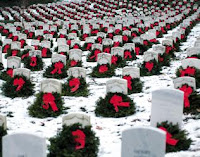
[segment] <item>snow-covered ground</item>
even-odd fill
[[[151,102],[151,91],[162,88],[173,88],[173,78],[175,78],[175,71],[181,64],[181,60],[186,57],[186,48],[193,46],[196,37],[200,35],[200,23],[193,28],[191,33],[189,34],[187,42],[182,43],[181,52],[176,52],[176,60],[172,61],[170,67],[163,67],[163,74],[157,76],[145,77],[141,77],[141,79],[144,83],[143,93],[129,95],[136,104],[137,111],[134,115],[123,118],[108,118],[96,117],[94,112],[95,108],[95,103],[100,96],[105,96],[106,92],[106,81],[110,79],[105,78],[101,79],[94,79],[87,75],[87,80],[89,86],[90,94],[87,98],[81,97],[74,97],[64,96],[65,106],[70,108],[67,112],[82,112],[81,108],[85,108],[87,114],[91,116],[91,121],[93,128],[100,140],[99,157],[121,157],[121,134],[123,130],[136,126],[150,126]],[[8,135],[15,132],[26,132],[35,134],[46,137],[48,143],[49,145],[48,139],[56,134],[58,130],[62,128],[62,115],[57,118],[49,118],[41,119],[29,117],[27,108],[35,101],[35,95],[25,99],[17,98],[11,99],[2,95],[2,91],[0,89],[0,114],[7,116]],[[192,145],[188,151],[166,154],[166,157],[200,157],[200,132],[199,119],[194,119],[190,116],[183,116],[183,129],[187,129],[189,136],[193,141]],[[35,90],[37,94],[40,90],[40,84],[43,79],[44,81],[43,74],[44,70],[39,72],[31,72],[31,79],[35,85]],[[83,59],[83,65],[87,70],[88,75],[96,64],[97,63],[90,63],[86,62],[86,56],[88,52],[84,52]],[[128,64],[135,66],[142,61],[142,56],[136,61],[131,62]],[[45,68],[51,64],[51,59],[44,59],[45,64]],[[121,74],[122,69],[117,69],[115,74]],[[6,61],[3,53],[3,63],[6,68]],[[2,85],[4,81],[0,80],[0,85]],[[67,80],[63,78],[63,83]],[[169,34],[173,33],[169,30]]]

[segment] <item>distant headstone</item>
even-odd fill
[[[42,81],[41,84],[41,91],[45,93],[53,93],[51,92],[61,93],[62,91],[62,84],[59,80],[55,79],[46,79]]]
[[[127,86],[127,80],[121,79],[111,79],[107,81],[106,84],[106,93],[122,93],[126,95],[128,93]]]

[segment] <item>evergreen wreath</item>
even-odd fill
[[[169,55],[165,53],[161,54],[158,54],[158,60],[159,62],[158,63],[160,67],[165,66],[170,66],[171,59],[170,55]]]
[[[84,45],[82,47],[82,51],[90,51],[93,43],[84,43]]]
[[[42,54],[42,58],[51,58],[52,54],[51,50],[48,48],[38,46],[40,47],[37,49],[41,50]],[[46,56],[43,55],[44,51],[46,51]]]
[[[0,62],[0,70],[3,70],[4,68],[3,63]]]
[[[159,124],[157,124],[157,126],[158,128],[163,127],[167,130],[168,133],[172,135],[172,137],[170,138],[177,140],[177,141],[176,145],[171,145],[167,143],[166,144],[166,150],[167,154],[169,152],[177,152],[183,150],[188,150],[188,149],[190,146],[192,142],[193,141],[189,138],[187,138],[188,132],[187,134],[186,130],[180,130],[178,124],[176,125],[172,125],[174,124],[167,122],[169,121],[164,121],[166,122],[163,122]]]
[[[32,61],[32,57],[27,57],[25,61],[24,62],[24,67],[30,69],[32,71],[38,71],[43,70],[43,62],[41,57],[37,56],[35,57],[36,59],[36,65],[35,66],[31,66]]]
[[[5,81],[9,80],[10,78],[11,80],[11,76],[12,74],[13,76],[13,71],[11,75],[9,75],[8,72],[9,71],[11,70],[12,71],[11,69],[13,68],[7,68],[6,70],[0,71],[0,79],[4,80]]]
[[[63,125],[63,126],[62,130],[58,132],[56,136],[52,138],[50,138],[50,142],[51,144],[49,147],[49,152],[48,157],[91,157],[97,157],[98,153],[99,139],[95,134],[93,130],[92,132],[91,126],[87,126],[83,128],[79,123],[77,123],[70,126]],[[77,137],[72,135],[72,131],[73,132],[78,130],[81,130],[85,135],[85,143],[84,148],[80,149],[76,149],[77,143],[75,140],[76,138]]]
[[[54,101],[58,109],[59,110],[54,112],[52,108],[51,107],[50,105],[48,109],[44,109],[43,107],[44,103],[43,101],[43,97],[46,93],[41,92],[36,95],[36,98],[34,102],[31,106],[28,107],[29,113],[30,116],[40,118],[52,117],[56,117],[64,113],[66,113],[65,109],[69,109],[65,107],[64,108],[64,103],[63,99],[59,93],[52,93],[52,95],[53,95],[55,99]]]
[[[119,118],[120,117],[125,117],[131,115],[135,113],[135,104],[128,96],[121,93],[107,93],[107,96],[106,94],[105,98],[100,97],[97,101],[96,103],[96,107],[95,112],[96,116],[109,117]],[[114,96],[120,97],[122,98],[122,102],[129,103],[129,107],[123,107],[118,106],[114,107],[114,104],[111,104],[112,97],[114,99],[113,95]],[[118,113],[116,108],[116,107],[118,107]],[[117,100],[115,97],[115,101]]]
[[[2,137],[6,135],[7,133],[7,132],[2,125],[1,127],[0,125],[0,157],[2,157]]]
[[[4,95],[11,98],[20,97],[28,97],[34,94],[34,89],[33,91],[34,85],[31,81],[24,76],[21,76],[17,75],[12,78],[7,80],[2,86],[2,90]]]
[[[82,61],[71,60],[67,60],[66,65],[66,66],[69,70],[70,67],[82,67]]]
[[[21,54],[20,50],[13,50],[9,49],[6,54],[5,57],[6,58],[12,56],[16,56],[21,58]],[[17,52],[17,54],[15,55],[13,55],[13,52]]]
[[[125,59],[118,55],[113,55],[111,60],[112,64],[112,66],[116,68],[116,67],[121,68],[122,68],[126,66],[126,62]],[[116,59],[116,57],[117,57],[117,58]],[[116,63],[116,64],[115,65],[115,63]]]
[[[135,49],[137,47],[139,50],[139,55],[143,55],[143,53],[149,49],[149,47],[139,43],[135,43]],[[137,52],[136,53],[137,55]]]
[[[29,57],[29,51],[30,51],[32,50],[28,49],[21,52],[21,61],[24,62],[26,62],[24,61],[28,58],[26,57]]]
[[[135,60],[137,59],[135,51],[133,49],[131,50],[125,49],[124,52],[124,58],[126,61],[130,61]]]
[[[85,79],[81,77],[78,77],[80,85],[79,85],[77,90],[72,92],[71,90],[74,88],[75,88],[76,85],[74,84],[71,88],[70,85],[70,80],[74,79],[74,77],[70,77],[69,79],[68,77],[67,84],[66,82],[63,86],[63,92],[62,92],[64,96],[73,96],[77,97],[81,96],[86,97],[89,95],[88,84],[87,84]]]
[[[63,63],[64,66],[64,63],[60,61],[59,62],[53,63],[51,64],[53,65],[48,66],[46,70],[43,75],[44,77],[51,78],[62,79],[67,77],[68,76],[67,73],[67,67],[65,66],[61,69],[61,73],[59,75],[58,70],[56,73],[52,74],[52,71],[56,69],[55,68],[56,63]]]
[[[144,62],[141,66],[140,68],[140,72],[141,76],[149,76],[156,75],[160,74],[161,68],[161,67],[155,59],[150,61],[149,62]],[[152,66],[148,69],[144,66],[147,66],[148,63],[150,64],[148,65]]]
[[[99,53],[102,53],[101,50],[97,49],[94,49],[91,51],[92,52],[87,55],[87,62],[96,62],[97,61],[97,57]]]
[[[200,88],[200,70],[195,68],[196,67],[186,67],[188,68],[195,69],[194,72],[194,76],[192,72],[191,74],[185,73],[183,76],[187,76],[194,77],[196,81],[196,84],[197,88]],[[177,70],[176,72],[176,76],[178,77],[182,77],[181,75],[182,71],[186,70],[182,68],[184,67],[180,66]]]
[[[115,75],[115,70],[113,66],[110,66],[110,64],[102,64],[105,65],[108,69],[108,70],[102,73],[99,72],[99,69],[101,65],[100,64],[96,64],[98,65],[94,67],[91,74],[89,74],[93,77],[98,78],[107,78],[111,77]]]
[[[3,46],[2,49],[2,53],[9,53],[7,52],[11,51],[11,45],[9,44],[7,44]]]
[[[128,75],[124,75],[126,76],[123,76],[123,79],[127,80],[128,82],[127,81],[128,85],[128,94],[139,93],[143,92],[142,91],[143,86],[143,82],[140,81],[140,78],[130,78],[132,77]],[[130,80],[131,82],[129,85]]]

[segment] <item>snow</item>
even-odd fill
[[[90,94],[87,98],[83,97],[74,97],[64,96],[65,107],[70,107],[67,113],[76,112],[82,112],[80,108],[85,108],[87,114],[91,116],[92,129],[95,131],[100,140],[99,152],[98,157],[121,157],[121,134],[123,130],[137,126],[150,126],[151,102],[151,91],[162,88],[173,88],[173,78],[175,78],[175,71],[181,64],[181,60],[186,57],[186,48],[194,46],[195,38],[200,35],[200,24],[197,24],[192,30],[188,37],[187,41],[182,44],[181,48],[182,52],[176,52],[177,60],[172,61],[170,67],[163,67],[163,74],[157,76],[141,77],[141,80],[144,82],[143,93],[133,94],[130,95],[131,99],[136,103],[136,109],[137,111],[134,115],[122,118],[110,118],[96,117],[94,112],[95,108],[95,103],[101,96],[104,97],[106,93],[106,84],[107,78],[94,79],[87,75],[87,81],[89,85]],[[41,119],[29,117],[27,108],[35,101],[35,95],[25,99],[17,98],[11,99],[2,95],[2,91],[0,89],[0,113],[7,116],[8,134],[16,132],[24,132],[33,133],[41,136],[46,137],[48,145],[49,144],[48,139],[56,135],[57,131],[62,128],[62,115],[56,118],[49,118]],[[166,157],[196,157],[200,156],[200,132],[199,119],[194,120],[191,115],[183,116],[183,129],[187,129],[189,136],[193,141],[192,145],[188,151],[183,151],[175,153],[170,153],[166,154]],[[42,76],[45,70],[37,72],[31,72],[31,79],[35,85],[35,93],[40,92],[40,82],[46,78]],[[86,57],[88,52],[83,52],[83,65],[87,70],[87,74],[91,72],[96,63],[86,63]],[[136,66],[143,61],[142,56],[136,61],[131,62],[128,64]],[[45,68],[51,64],[51,59],[44,59]],[[117,69],[115,74],[121,75],[122,69]],[[6,61],[3,53],[3,63],[6,68]],[[62,83],[66,82],[67,79],[62,79]],[[170,35],[176,28],[172,31],[169,31],[168,35]],[[0,80],[0,87],[4,81]]]

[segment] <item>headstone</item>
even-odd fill
[[[58,53],[62,52],[66,52],[69,53],[69,45],[61,45],[59,46],[58,47]]]
[[[12,51],[13,49],[20,50],[21,48],[21,43],[16,41],[14,42],[13,43],[12,41],[11,46]]]
[[[135,44],[133,43],[126,43],[125,45],[124,43],[124,47],[123,45],[124,50],[131,50],[129,51],[135,50]]]
[[[103,49],[103,45],[99,44],[92,44],[92,49],[91,47],[92,50],[97,49],[99,49],[101,52]]]
[[[85,68],[79,67],[71,67],[73,68],[69,68],[68,72],[69,78],[71,76],[77,78],[79,77],[86,78],[86,72]]]
[[[53,93],[51,92],[61,93],[62,91],[62,84],[59,80],[55,79],[46,79],[42,81],[41,84],[41,91],[45,93]]]
[[[171,46],[173,46],[173,40],[169,39],[166,39],[162,41],[162,45]]]
[[[69,52],[69,59],[72,60],[76,60],[81,61],[82,59],[82,50],[78,49],[71,49]]]
[[[80,41],[78,40],[71,40],[71,47],[72,47],[76,44],[80,45]]]
[[[32,41],[31,39],[31,46],[37,46],[41,43],[39,42],[41,41],[33,39]]]
[[[127,86],[127,80],[121,79],[111,79],[107,81],[106,84],[106,93],[121,93],[126,94],[128,93]]]
[[[47,155],[46,151],[47,149],[46,143],[46,139],[35,135],[24,133],[17,133],[13,134],[4,136],[2,140],[3,148],[3,157],[37,157],[35,156],[42,157],[46,157]]]
[[[178,123],[179,127],[183,126],[182,125],[183,107],[184,94],[182,91],[174,89],[160,89],[162,90],[157,90],[152,92],[152,98],[151,117],[151,126],[156,127],[158,122],[159,123],[166,121],[170,122],[175,125]]]
[[[0,126],[3,126],[4,129],[8,128],[7,127],[7,121],[5,116],[1,115],[0,116]]]
[[[121,157],[163,157],[165,156],[166,142],[166,133],[160,129],[151,127],[135,127],[131,129],[128,129],[122,132],[122,146]],[[151,141],[151,145],[150,143]]]
[[[152,45],[153,51],[157,52],[159,54],[164,54],[166,49],[166,47],[161,45],[154,45],[153,46]]]
[[[64,63],[65,66],[66,64],[66,56],[61,54],[53,54],[51,60],[52,63],[55,63],[60,61]]]
[[[124,67],[122,70],[122,75],[124,76],[129,75],[133,78],[140,78],[140,69],[136,67]]]
[[[188,48],[186,52],[188,57],[193,56],[191,55],[196,55],[200,54],[200,47],[190,47],[192,48]]]
[[[120,47],[112,47],[111,50],[111,55],[117,55],[122,57],[123,59],[124,55],[124,48]]]
[[[156,59],[154,60],[158,61],[158,54],[155,52],[151,51],[148,51],[144,52],[144,61],[146,62]]]
[[[97,62],[99,65],[106,64],[110,64],[111,66],[111,58],[112,58],[111,54],[105,53],[99,53],[97,57]]]
[[[20,68],[21,64],[21,58],[19,57],[13,56],[11,56],[7,58],[7,68],[15,68],[13,69],[17,68]]]
[[[44,41],[41,41],[41,47],[47,48],[50,49],[51,47],[51,42],[46,40],[42,40]]]
[[[82,127],[89,126],[91,126],[90,117],[90,116],[80,113],[71,113],[67,115],[62,118],[62,124],[68,126],[72,125],[76,123],[78,123],[82,125]]]
[[[112,41],[113,43],[112,39],[106,38],[107,39],[103,39],[102,44],[102,45],[106,45],[107,46],[112,45]]]
[[[29,50],[29,55],[30,57],[34,57],[39,56],[37,57],[42,57],[42,55],[41,50],[31,50],[30,52]]]
[[[186,76],[182,77],[179,77],[174,80],[174,86],[176,89],[182,87],[182,85],[186,84],[191,87],[195,90],[196,90],[196,83],[195,78]]]
[[[195,67],[196,69],[200,69],[200,59],[193,58],[190,58],[182,60],[182,65],[183,69],[185,69],[189,66],[190,67]]]
[[[4,39],[3,44],[3,46],[9,44],[13,43],[12,42],[12,40],[10,39]]]
[[[57,40],[57,44],[58,46],[63,45],[67,45],[67,42],[65,38],[58,38]]]
[[[14,69],[13,72],[14,76],[19,75],[20,76],[24,76],[28,79],[30,79],[30,70],[26,68],[16,68],[18,69]]]

